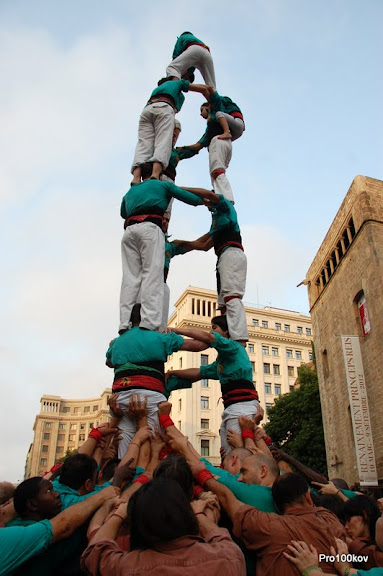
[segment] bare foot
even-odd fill
[[[232,139],[232,135],[231,135],[230,131],[228,132],[224,132],[220,135],[217,136],[218,139],[227,140]]]

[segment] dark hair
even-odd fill
[[[137,326],[140,324],[141,320],[141,304],[135,304],[132,309],[130,320],[133,326]]]
[[[205,101],[207,102],[202,103],[200,107],[200,108],[205,107],[211,108],[209,107],[211,106],[209,102]]]
[[[75,490],[81,488],[88,479],[93,480],[97,471],[97,464],[95,459],[85,454],[76,454],[66,458],[61,468],[60,477],[60,483],[65,485]]]
[[[275,481],[272,487],[272,495],[277,508],[282,513],[285,511],[286,505],[296,503],[303,503],[303,498],[309,489],[308,483],[306,481],[302,476],[296,473],[288,473],[279,476]]]
[[[131,538],[131,549],[150,549],[162,542],[168,542],[186,535],[197,535],[199,531],[198,523],[188,500],[180,485],[174,480],[161,478],[144,484],[129,500],[127,521]]]
[[[152,173],[152,168],[153,166],[151,162],[145,162],[140,166],[141,168],[141,176],[142,180],[149,179]]]
[[[344,490],[349,490],[349,487],[347,483],[344,479],[340,478],[333,478],[329,480],[335,485],[337,489],[341,490],[346,489]]]
[[[189,500],[191,500],[193,493],[193,488],[194,484],[192,472],[184,457],[179,454],[170,454],[159,463],[154,472],[153,477],[155,480],[160,478],[173,480],[177,482],[183,490]]]
[[[121,459],[115,458],[107,461],[101,472],[100,477],[101,482],[105,483],[105,482],[109,481],[113,477],[115,469],[119,464]]]
[[[343,506],[343,515],[346,522],[353,516],[361,516],[364,520],[369,529],[370,537],[375,539],[375,527],[377,519],[381,516],[379,508],[375,500],[367,496],[359,495],[346,501]]]
[[[343,500],[339,496],[332,494],[318,494],[314,503],[317,506],[321,506],[331,511],[342,521],[344,517],[343,512]]]
[[[182,36],[188,34],[193,35],[193,33],[189,31],[187,31],[183,32],[180,36]]]
[[[160,86],[166,82],[170,81],[169,80],[169,77],[164,77],[160,79],[157,83],[158,86]]]
[[[13,496],[14,500],[14,507],[18,515],[22,517],[28,512],[27,503],[30,500],[37,497],[39,493],[41,483],[44,478],[37,476],[28,479],[22,482],[16,489]]]
[[[215,324],[220,327],[223,331],[229,331],[228,328],[227,320],[226,315],[220,315],[222,316],[217,316],[213,318],[212,317],[211,324]]]

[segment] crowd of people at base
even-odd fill
[[[117,458],[117,447],[120,440],[119,421],[123,414],[115,396],[110,397],[112,421],[91,431],[87,440],[77,451],[42,477],[31,477],[15,488],[8,482],[0,483],[1,522],[0,537],[0,575],[133,575],[150,574],[197,576],[220,574],[240,576],[280,576],[332,574],[370,576],[383,575],[383,520],[379,500],[349,490],[345,482],[339,479],[330,481],[272,446],[260,424],[262,413],[253,418],[241,416],[238,423],[241,432],[228,431],[229,452],[222,451],[222,465],[216,468],[199,455],[171,419],[171,402],[161,402],[158,407],[160,427],[153,432],[148,425],[146,401],[137,393],[131,398],[127,409],[129,418],[136,422],[136,431],[122,458]]]

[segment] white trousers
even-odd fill
[[[169,64],[166,70],[166,76],[173,76],[179,78],[191,67],[196,67],[200,72],[206,85],[212,86],[215,91],[216,85],[215,74],[213,61],[210,52],[201,46],[197,45],[191,45],[182,53]]]
[[[221,194],[228,200],[234,203],[234,198],[231,186],[227,177],[226,174],[221,174],[214,179],[212,175],[215,170],[224,170],[226,171],[229,166],[232,155],[232,141],[219,139],[216,135],[211,141],[209,147],[209,170],[210,172],[212,185],[216,194]]]
[[[226,315],[231,340],[248,340],[248,333],[245,309],[242,300],[246,287],[247,261],[246,255],[240,248],[230,247],[225,249],[218,259],[217,264],[217,271],[219,275],[220,283],[220,288],[218,292],[218,307],[226,306]],[[229,299],[232,296],[238,296],[238,298]]]
[[[172,148],[172,142],[174,126],[174,109],[169,105],[164,102],[157,102],[152,104],[147,105],[143,110],[140,117],[138,131],[138,141],[132,166],[132,172],[135,167],[146,162],[160,162],[165,169],[168,165]]]
[[[221,446],[226,450],[226,454],[233,449],[231,447],[227,441],[227,434],[228,430],[232,430],[235,432],[241,433],[241,431],[238,420],[240,416],[247,416],[252,418],[258,413],[259,402],[256,400],[252,400],[247,402],[240,402],[231,405],[222,412],[222,420],[220,430]]]
[[[117,402],[123,410],[124,414],[119,423],[118,427],[120,428],[122,438],[119,443],[118,450],[118,458],[122,459],[125,455],[129,445],[133,438],[137,430],[136,425],[136,421],[129,418],[125,413],[125,408],[128,406],[130,398],[135,394],[139,394],[142,400],[147,399],[147,422],[154,432],[155,427],[160,428],[158,416],[158,403],[166,400],[165,396],[158,392],[142,389],[131,389],[119,393]]]
[[[164,242],[164,235],[161,229],[155,224],[151,222],[145,222],[126,227],[121,243],[122,267],[123,273],[120,298],[120,330],[128,327],[133,306],[137,302],[141,290],[141,320],[140,327],[155,330],[160,328],[162,317],[163,298]]]
[[[217,111],[216,114],[216,118],[224,117],[227,121],[232,137],[232,141],[238,139],[243,133],[245,128],[245,124],[241,118],[231,116],[231,115],[221,111]]]
[[[167,324],[169,313],[170,294],[170,290],[166,282],[164,284],[163,299],[162,316],[162,320],[160,328],[160,332],[165,332],[166,328],[167,328]]]

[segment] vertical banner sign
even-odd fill
[[[360,483],[362,485],[377,486],[378,482],[375,458],[372,437],[369,410],[366,390],[364,373],[360,349],[359,340],[358,336],[341,336],[348,388],[355,445],[356,456]]]
[[[363,335],[364,336],[368,335],[371,331],[371,326],[368,313],[367,303],[364,296],[362,296],[358,302],[358,307],[359,313]]]

